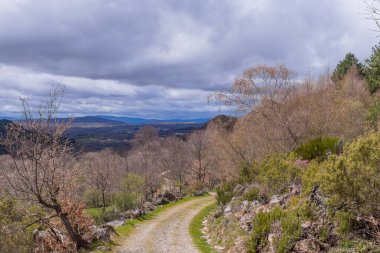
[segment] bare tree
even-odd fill
[[[135,170],[139,173],[143,175],[145,182],[145,198],[147,201],[152,199],[154,195],[158,190],[161,184],[161,145],[157,130],[151,126],[144,126],[135,134],[134,141],[135,145],[133,150],[134,154],[135,162],[134,166],[136,166]]]
[[[178,186],[180,193],[182,193],[189,171],[191,164],[187,146],[185,141],[175,136],[169,136],[164,142],[164,147],[166,152],[164,153],[163,158],[165,169],[167,171],[166,176],[171,180],[175,182],[176,186]]]
[[[58,217],[63,224],[69,236],[78,248],[87,246],[87,242],[83,239],[80,228],[70,220],[70,214],[64,204],[70,197],[70,192],[73,185],[73,180],[76,176],[76,172],[73,165],[75,154],[74,148],[70,141],[62,136],[70,126],[70,122],[59,122],[53,119],[59,107],[63,93],[63,89],[57,88],[50,93],[48,101],[43,105],[34,110],[29,104],[27,99],[22,99],[24,119],[22,122],[10,124],[7,128],[7,132],[2,142],[12,160],[12,171],[6,177],[6,179],[16,197],[30,201],[35,201],[43,207],[51,210],[55,213],[48,218]]]
[[[274,103],[280,100],[283,100],[287,95],[287,93],[283,92],[295,86],[295,73],[290,70],[283,65],[272,66],[262,65],[258,65],[247,69],[246,69],[241,77],[235,78],[231,90],[227,92],[219,92],[210,97],[229,106],[235,106],[237,110],[245,112],[250,112],[263,100],[268,100]]]
[[[190,146],[190,152],[195,162],[193,166],[192,165],[192,170],[195,175],[196,182],[198,187],[205,183],[207,173],[211,161],[210,160],[208,147],[209,143],[208,138],[205,132],[201,130],[195,130],[190,136],[188,141]]]
[[[367,7],[369,18],[369,19],[373,20],[378,28],[377,32],[379,32],[380,30],[380,1],[378,0],[372,0],[368,2],[367,3]]]
[[[90,153],[85,156],[87,169],[88,173],[85,180],[89,185],[95,189],[100,192],[102,200],[102,207],[104,213],[106,204],[106,192],[110,190],[113,184],[117,181],[117,177],[118,173],[121,169],[120,167],[121,163],[119,157],[115,154],[109,149],[106,149],[102,151],[97,153]]]

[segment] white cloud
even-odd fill
[[[148,0],[81,0],[50,1],[40,0],[0,0],[0,109],[2,114],[14,111],[19,96],[41,99],[52,85],[60,83],[66,86],[65,113],[91,113],[157,115],[161,117],[189,113],[201,115],[215,112],[217,108],[207,105],[207,96],[212,90],[228,88],[236,75],[240,75],[244,68],[257,63],[284,63],[302,75],[306,73],[317,74],[333,66],[349,52],[354,52],[362,61],[370,55],[372,46],[378,43],[378,34],[372,31],[374,23],[367,19],[365,2],[354,0],[291,0],[287,1],[265,0],[166,0],[162,1]]]

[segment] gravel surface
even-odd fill
[[[199,251],[193,246],[191,237],[189,233],[189,225],[193,217],[204,207],[210,204],[214,201],[214,197],[210,196],[203,198],[195,199],[173,207],[160,214],[153,219],[145,222],[138,225],[133,232],[120,247],[115,248],[115,252],[120,253],[198,253]]]

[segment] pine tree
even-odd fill
[[[379,45],[377,45],[372,48],[372,54],[370,58],[366,60],[366,62],[365,75],[368,82],[370,92],[373,93],[377,91],[379,89],[380,85],[380,49]]]
[[[357,68],[359,75],[363,75],[363,66],[355,56],[354,54],[350,53],[348,53],[343,60],[339,62],[334,71],[331,78],[334,82],[338,82],[342,80],[350,69],[354,66]]]

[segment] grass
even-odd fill
[[[101,206],[97,208],[89,208],[85,209],[86,213],[92,217],[95,217],[101,215],[103,211]],[[105,209],[106,213],[107,211],[111,211],[115,208],[111,206],[107,206]]]
[[[189,230],[193,240],[194,245],[202,252],[205,253],[216,253],[216,252],[207,242],[202,236],[203,236],[201,229],[202,229],[202,222],[207,216],[211,212],[217,208],[217,204],[213,202],[213,204],[207,206],[202,209],[192,220],[190,224]]]

